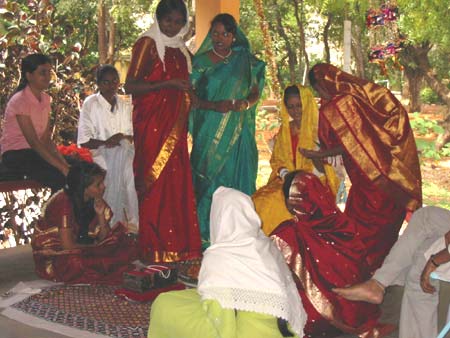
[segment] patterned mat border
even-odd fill
[[[117,325],[113,325],[79,315],[68,313],[48,304],[41,303],[33,299],[33,295],[13,305],[10,307],[26,314],[54,324],[62,325],[70,328],[116,338],[143,338],[147,336],[148,327],[129,327]],[[42,290],[42,292],[47,292],[57,290],[61,287],[59,286],[52,286]],[[45,327],[50,330],[52,328]],[[24,324],[28,324],[26,321]]]

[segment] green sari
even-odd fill
[[[209,216],[213,192],[220,186],[232,187],[251,196],[255,191],[258,156],[255,139],[255,118],[256,104],[247,110],[240,112],[231,111],[225,114],[214,111],[199,109],[193,110],[190,115],[189,128],[193,138],[193,146],[191,154],[191,162],[200,228],[204,248],[209,245]],[[212,41],[209,33],[193,60],[193,69],[191,80],[199,99],[210,101],[246,99],[254,85],[258,86],[261,95],[264,85],[264,78],[265,64],[251,54],[248,41],[239,29],[232,47],[233,53],[223,61],[215,64],[211,61],[207,54],[212,48]]]

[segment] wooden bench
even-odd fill
[[[0,181],[0,192],[7,192],[20,190],[29,189],[40,189],[45,187],[40,183],[36,181],[29,179],[23,179],[21,180],[5,180]]]
[[[0,161],[0,192],[7,192],[20,190],[27,189],[38,189],[45,187],[40,183],[31,179],[26,178],[26,177],[23,173],[14,171],[7,169]]]

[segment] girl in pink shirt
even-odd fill
[[[69,169],[69,165],[63,157],[57,150],[55,144],[52,140],[49,124],[49,114],[51,110],[51,97],[44,92],[50,85],[52,67],[50,60],[47,56],[40,54],[30,54],[22,60],[21,71],[21,79],[18,87],[6,106],[4,123],[1,143],[2,161],[7,168],[25,175],[51,188],[52,193],[62,188],[65,183],[65,177]]]

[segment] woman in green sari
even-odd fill
[[[220,186],[231,187],[250,195],[255,192],[258,156],[255,139],[255,116],[256,106],[264,85],[265,64],[254,57],[251,53],[248,41],[241,30],[237,26],[235,19],[230,14],[219,14],[212,20],[210,31],[193,59],[193,69],[191,80],[198,99],[190,116],[190,129],[193,139],[193,146],[191,154],[191,161],[201,234],[204,248],[209,247],[209,216],[213,192]]]

